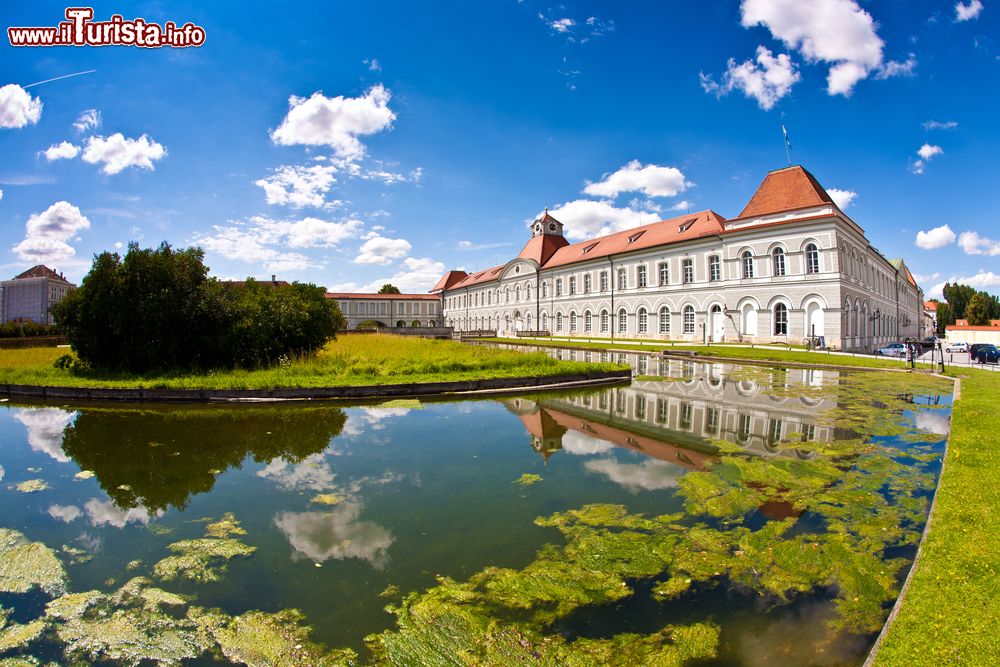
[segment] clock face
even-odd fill
[[[543,227],[539,224],[536,224],[534,227],[535,232],[541,232],[542,228]]]
[[[556,226],[555,224],[550,222],[548,226],[549,231],[554,231],[556,230]]]

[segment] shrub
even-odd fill
[[[0,338],[28,337],[45,336],[59,335],[57,328],[51,325],[40,324],[32,322],[9,322],[0,325]]]
[[[141,249],[133,242],[124,257],[108,252],[98,255],[80,286],[54,307],[53,314],[80,360],[98,371],[145,373],[152,371],[245,367],[256,367],[273,363],[279,356],[308,353],[324,345],[344,322],[334,301],[325,299],[323,288],[299,284],[276,286],[248,281],[243,285],[226,283],[208,277],[201,248],[175,250],[165,242],[155,249]]]

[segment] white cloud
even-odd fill
[[[613,198],[623,192],[640,192],[652,197],[672,197],[686,190],[689,185],[681,171],[675,167],[668,167],[651,164],[643,166],[638,160],[633,160],[613,173],[604,175],[603,180],[595,183],[588,183],[582,192],[588,195]]]
[[[882,80],[897,76],[903,76],[908,77],[914,75],[914,71],[918,63],[915,54],[910,53],[906,61],[901,62],[892,60],[886,62],[877,70],[876,78]]]
[[[614,232],[658,221],[659,217],[655,212],[631,206],[617,208],[611,200],[591,200],[579,199],[564,203],[548,211],[551,215],[564,224],[566,236],[573,239],[580,239]]]
[[[983,3],[979,0],[971,0],[967,3],[959,2],[955,4],[956,22],[962,22],[977,19],[983,8]]]
[[[948,245],[954,242],[957,237],[949,225],[946,224],[927,231],[918,231],[916,238],[915,243],[919,248],[927,250],[937,249]]]
[[[368,65],[368,69],[371,71],[380,72],[382,71],[382,67],[378,59],[373,58],[371,59],[364,59],[362,64]]]
[[[404,293],[423,293],[431,289],[445,272],[445,267],[444,263],[428,258],[418,258],[408,257],[401,262],[403,268],[392,276],[375,280],[357,290],[361,292],[375,292],[384,284],[388,282],[394,285]],[[349,288],[342,291],[351,291]]]
[[[559,33],[565,33],[570,31],[576,24],[574,20],[570,18],[562,18],[547,22],[550,28]]]
[[[737,64],[735,59],[730,58],[721,84],[716,82],[713,78],[703,73],[700,74],[701,85],[705,91],[721,97],[735,90],[741,90],[746,97],[754,99],[762,109],[769,110],[783,97],[789,93],[793,85],[801,79],[789,55],[783,54],[774,57],[771,51],[763,46],[758,46],[756,61],[750,60]]]
[[[634,492],[641,490],[655,490],[676,487],[678,478],[685,472],[682,467],[668,462],[656,460],[648,460],[640,464],[628,464],[620,463],[612,459],[600,459],[585,462],[585,467],[590,471],[606,475],[612,481]]]
[[[98,129],[101,125],[101,112],[95,109],[89,109],[83,111],[73,124],[74,128],[81,133],[91,129]]]
[[[980,236],[977,232],[971,231],[965,231],[960,234],[958,238],[958,243],[965,253],[971,255],[986,255],[991,256],[1000,255],[1000,240],[995,240]]]
[[[935,272],[931,274],[913,274],[914,280],[916,280],[918,284],[931,282],[940,278],[940,272]]]
[[[393,260],[404,257],[411,249],[412,245],[405,239],[393,239],[380,236],[376,236],[369,239],[361,246],[358,256],[354,259],[354,263],[363,264],[389,265]]]
[[[4,190],[0,189],[0,200],[4,199],[3,198],[3,191]]]
[[[950,130],[958,127],[958,122],[954,121],[937,121],[931,120],[923,123],[923,126],[926,131],[937,130]]]
[[[32,214],[26,224],[26,238],[12,248],[21,260],[40,263],[66,261],[75,255],[75,250],[67,242],[83,230],[90,228],[90,221],[81,213],[80,209],[65,201],[60,201],[53,204],[43,212]]]
[[[827,192],[841,210],[843,210],[850,206],[857,197],[857,193],[855,191],[847,190],[843,190],[835,188],[827,189]]]
[[[74,411],[68,411],[57,408],[24,408],[15,410],[14,418],[27,428],[27,442],[32,450],[44,453],[59,463],[65,463],[71,460],[62,449],[63,434],[66,427],[74,421],[78,413]]]
[[[827,90],[830,95],[850,95],[855,84],[883,66],[883,42],[876,33],[876,25],[871,16],[853,0],[812,0],[806,3],[799,0],[743,0],[741,24],[748,28],[758,25],[766,26],[775,38],[781,41],[789,48],[797,49],[810,62],[825,62],[831,65],[828,75]]]
[[[615,449],[615,444],[575,431],[569,431],[564,434],[562,441],[562,450],[572,455],[581,456],[585,456],[599,454],[604,454]]]
[[[943,149],[939,146],[925,143],[918,149],[917,153],[923,160],[929,160],[935,156],[943,153]]]
[[[926,432],[942,435],[947,435],[950,431],[950,420],[949,413],[938,410],[920,410],[914,416],[915,426],[919,429]]]
[[[381,569],[388,563],[388,550],[394,541],[392,534],[384,527],[369,521],[358,521],[361,506],[356,503],[346,503],[328,512],[282,512],[275,517],[274,523],[285,536],[298,555],[318,563],[333,559],[337,560],[358,559],[367,561],[376,568]]]
[[[300,220],[277,220],[262,216],[255,216],[246,222],[236,221],[228,226],[214,225],[209,234],[196,234],[191,242],[209,251],[216,252],[229,259],[264,265],[269,272],[300,270],[316,266],[301,252],[291,252],[286,249],[321,248],[334,247],[344,240],[357,237],[364,223],[351,218],[343,222],[331,222],[312,217],[306,217]]]
[[[53,504],[48,508],[47,512],[51,517],[66,523],[70,523],[84,514],[80,508],[74,505],[62,506],[64,505]]]
[[[79,155],[81,148],[67,141],[62,141],[60,144],[52,145],[42,153],[48,161],[53,161],[61,159],[72,159]]]
[[[0,87],[0,128],[21,128],[31,124],[36,124],[40,118],[43,105],[39,98],[33,98],[25,89],[15,84],[8,84]]]
[[[971,276],[951,276],[948,280],[937,283],[926,294],[927,298],[943,298],[943,288],[946,283],[957,283],[967,285],[982,290],[988,290],[992,287],[996,291],[1000,286],[1000,275],[991,271],[980,270],[975,274]]]
[[[464,251],[473,251],[486,249],[490,249],[509,246],[514,244],[501,242],[493,243],[476,243],[466,240],[459,240],[457,243],[457,249]]]
[[[257,476],[274,482],[280,487],[287,490],[301,490],[326,491],[335,488],[334,480],[335,476],[323,454],[317,453],[307,457],[297,464],[293,464],[279,458],[273,460],[263,469],[257,472]]]
[[[148,510],[141,506],[124,510],[118,507],[111,501],[99,501],[94,497],[83,505],[92,526],[109,525],[120,529],[131,523],[146,525],[150,520],[151,516]]]
[[[944,152],[940,146],[925,143],[918,149],[917,154],[920,158],[914,161],[911,166],[911,171],[916,174],[923,174],[927,163],[934,157]]]
[[[316,165],[311,167],[297,166],[279,166],[272,176],[255,181],[254,184],[263,189],[267,203],[277,205],[290,205],[295,208],[324,206],[326,194],[336,180],[333,175],[336,170],[335,166]]]
[[[361,97],[347,98],[340,96],[328,98],[316,91],[309,99],[293,96],[289,100],[289,111],[278,128],[271,133],[272,142],[281,145],[323,145],[331,147],[340,158],[358,158],[365,154],[365,148],[358,137],[376,133],[390,127],[396,116],[387,104],[392,94],[379,83],[374,86]]]
[[[106,138],[102,136],[89,137],[83,152],[82,159],[90,164],[104,163],[102,170],[105,174],[111,175],[116,174],[129,167],[137,167],[150,170],[154,170],[153,162],[161,159],[168,153],[163,146],[145,134],[136,139],[127,138],[121,133],[116,133]]]

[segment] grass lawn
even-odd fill
[[[53,367],[53,361],[70,350],[63,348],[34,348],[0,351],[0,384],[132,388],[237,389],[256,389],[371,385],[516,377],[535,377],[625,368],[614,364],[593,364],[555,360],[542,353],[527,353],[467,345],[452,341],[395,336],[386,334],[346,335],[329,344],[313,358],[293,362],[288,365],[259,370],[213,371],[205,373],[173,373],[140,376],[86,372],[77,374]]]
[[[953,406],[948,450],[938,490],[935,510],[914,574],[894,623],[890,627],[874,662],[877,667],[910,667],[914,665],[995,665],[1000,655],[1000,632],[996,626],[1000,615],[1000,454],[997,413],[1000,396],[1000,372],[955,367],[945,374],[961,378],[961,397]],[[827,356],[815,353],[751,348],[703,347],[685,348],[702,355],[729,359],[733,358],[820,363],[877,368],[903,368],[901,363],[872,357]],[[576,347],[610,349],[613,344],[572,344]]]

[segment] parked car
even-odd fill
[[[937,349],[939,340],[939,338],[935,336],[930,336],[925,338],[918,343],[921,349],[921,352],[926,352],[932,349]]]
[[[904,343],[892,343],[876,350],[876,354],[891,357],[905,357],[906,353],[906,349]]]
[[[981,364],[988,363],[1000,363],[1000,350],[994,344],[974,344],[969,348],[970,356],[970,360]]]
[[[952,353],[964,353],[969,352],[969,345],[964,342],[956,342],[954,343],[950,343],[945,346],[945,352]]]

